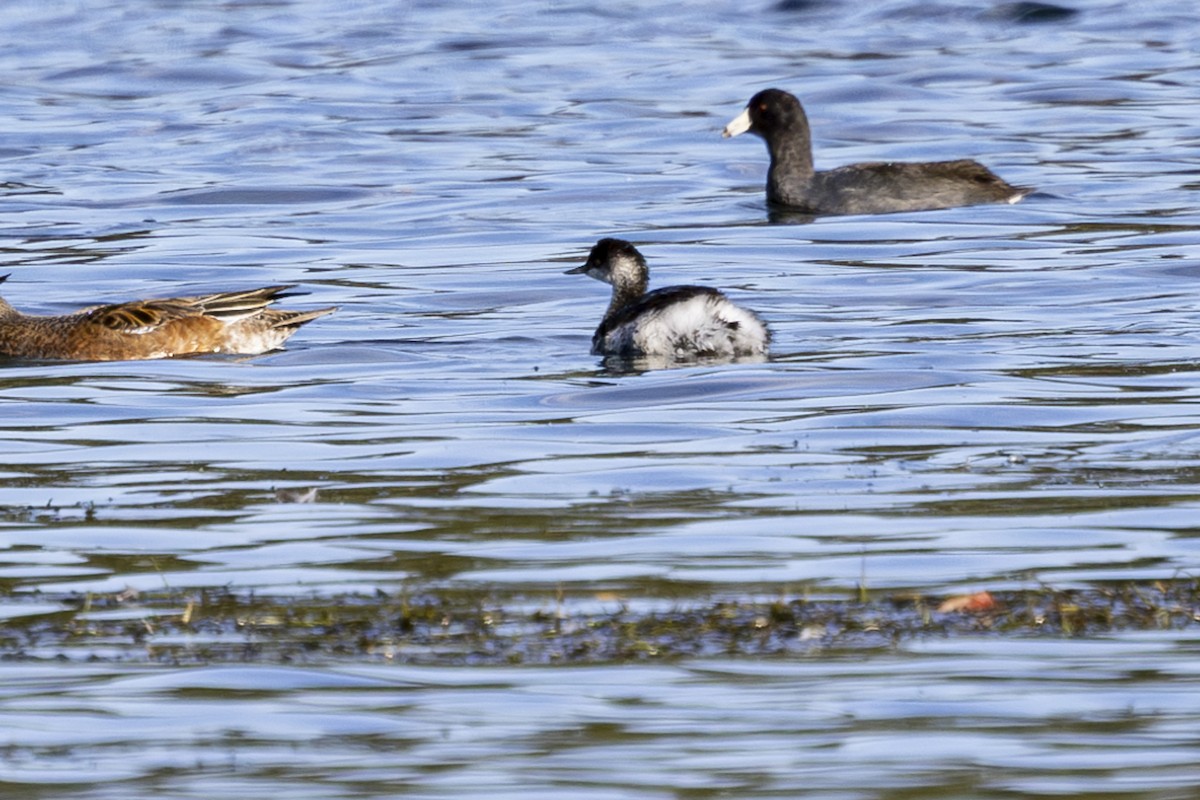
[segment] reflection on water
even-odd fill
[[[448,590],[650,604],[737,595],[951,592],[1169,579],[1196,570],[1196,234],[1194,22],[1171,4],[791,4],[550,8],[519,3],[481,15],[475,5],[279,3],[89,5],[88,11],[21,1],[6,6],[0,223],[9,301],[45,314],[99,302],[293,282],[339,312],[267,356],[128,364],[0,364],[0,619],[56,616],[52,595],[214,589],[282,597]],[[99,644],[61,663],[3,627],[1,778],[16,797],[214,796],[452,796],[480,786],[499,796],[779,795],[997,797],[1121,792],[1132,798],[1183,796],[1195,758],[1194,637],[1187,626],[1076,641],[1011,633],[752,662],[742,659],[574,669],[422,669],[356,664],[175,670]],[[774,219],[763,202],[764,154],[720,140],[719,130],[757,88],[792,89],[810,109],[820,167],[863,160],[974,157],[1038,193],[1020,204],[868,218]],[[594,293],[560,272],[603,235],[619,235],[662,255],[655,282],[721,285],[763,315],[776,335],[766,362],[616,369],[587,354],[597,311]],[[172,641],[133,613],[127,622],[151,648]]]
[[[1146,658],[1175,660],[1176,648],[1161,636],[1135,634],[1104,641],[939,641],[863,660],[831,653],[818,661],[713,660],[695,664],[562,669],[343,667],[333,669],[226,667],[147,672],[99,665],[8,667],[5,683],[6,736],[27,742],[0,762],[0,775],[15,792],[70,789],[84,797],[110,797],[131,787],[161,796],[203,797],[215,787],[251,796],[280,789],[298,797],[393,797],[398,790],[431,797],[485,792],[503,797],[568,791],[580,797],[707,793],[770,797],[802,790],[820,796],[879,796],[907,786],[927,797],[985,797],[1106,794],[1116,779],[1127,796],[1182,797],[1194,786],[1196,694],[1185,685],[1195,670],[1147,671]],[[1019,677],[1023,702],[1014,702],[1011,677]],[[76,785],[86,758],[87,785]],[[83,742],[80,729],[95,730]]]

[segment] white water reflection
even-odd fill
[[[1076,794],[1104,793],[1116,785],[1135,796],[1189,789],[1200,742],[1190,724],[1200,714],[1195,695],[1179,682],[1194,678],[1171,637],[1138,633],[1106,641],[932,641],[868,659],[828,657],[797,662],[705,661],[658,667],[547,669],[423,669],[388,666],[329,669],[230,667],[121,674],[106,667],[71,666],[51,684],[52,668],[5,667],[6,757],[0,773],[14,790],[77,783],[71,773],[87,761],[88,785],[71,788],[85,799],[109,797],[122,787],[194,798],[219,790],[252,797],[273,787],[304,797],[387,796],[398,789],[423,798],[497,791],[503,797],[523,786],[537,794],[567,791],[584,798],[722,791],[762,797],[802,789],[817,796],[868,796],[908,785],[932,796],[998,797],[1016,791],[1032,796],[1069,789]],[[1144,659],[1150,655],[1176,667],[1147,671]],[[91,721],[103,717],[112,723],[101,729]]]

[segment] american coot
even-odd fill
[[[986,203],[1016,203],[1031,190],[1010,185],[974,160],[914,163],[877,162],[854,164],[825,171],[814,171],[810,131],[805,112],[795,96],[780,89],[766,89],[754,95],[744,111],[724,128],[723,136],[727,138],[749,131],[765,139],[770,155],[767,189],[768,201],[810,214],[866,214],[935,209]]]
[[[336,310],[332,307],[303,312],[266,308],[292,286],[277,286],[194,297],[136,301],[88,308],[68,315],[54,316],[24,315],[0,298],[0,355],[36,359],[63,359],[97,361],[150,359],[206,353],[258,354],[279,347],[304,323]]]
[[[564,274],[584,274],[613,286],[612,299],[602,321],[593,336],[592,354],[630,358],[650,356],[681,360],[709,357],[734,357],[766,354],[770,338],[766,325],[753,313],[735,305],[716,289],[699,286],[671,286],[647,293],[648,269],[644,258],[632,244],[621,239],[603,238],[593,247],[585,264],[569,270]]]

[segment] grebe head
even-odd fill
[[[565,274],[585,274],[595,279],[613,285],[616,292],[623,296],[639,296],[644,293],[648,279],[648,269],[645,259],[637,249],[629,242],[614,238],[604,238],[597,242],[590,252],[587,261],[581,266],[566,270]]]

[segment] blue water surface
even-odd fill
[[[392,592],[430,583],[533,595],[691,597],[1064,587],[1191,576],[1199,565],[1196,278],[1200,271],[1196,93],[1200,23],[1170,2],[989,3],[837,2],[543,4],[395,2],[9,2],[0,23],[3,296],[23,311],[53,314],[100,302],[296,282],[295,307],[340,306],[268,356],[103,364],[7,362],[0,369],[0,620],[55,612],[60,594],[202,588],[284,595]],[[132,652],[29,653],[0,668],[0,787],[10,797],[326,797],[829,797],[1186,797],[1196,782],[1195,630],[1079,642],[1014,638],[908,643],[881,654],[811,652],[782,662],[726,661],[558,669],[407,669],[388,664],[183,668],[145,665]],[[778,219],[764,205],[766,153],[759,140],[718,135],[754,92],[770,85],[796,92],[812,119],[817,164],[971,157],[1036,193],[1020,204],[865,217]],[[563,272],[608,234],[634,240],[650,260],[653,284],[715,284],[771,322],[776,344],[768,362],[614,371],[587,352],[607,287]],[[276,491],[315,489],[316,503],[279,503]]]

